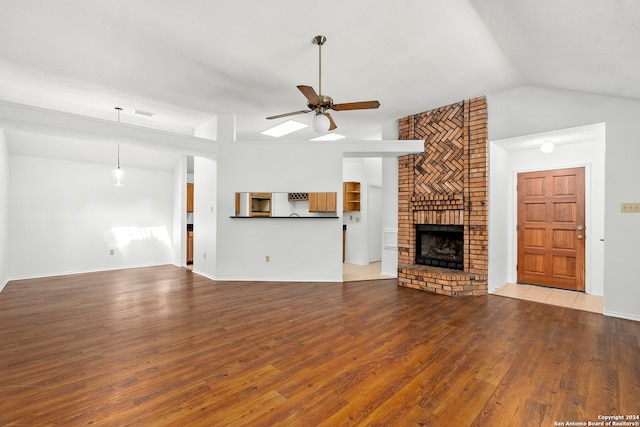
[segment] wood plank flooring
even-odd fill
[[[454,298],[398,287],[395,279],[346,283],[214,282],[174,265],[10,282],[0,294],[0,425],[76,425],[339,426],[363,425],[412,426],[554,426],[554,422],[598,421],[597,416],[640,413],[640,323],[593,313],[497,296]]]

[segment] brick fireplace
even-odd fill
[[[424,152],[399,157],[398,242],[398,286],[418,289],[452,296],[483,295],[487,293],[488,271],[488,161],[487,106],[485,97],[479,97],[403,118],[399,122],[399,139],[425,139]],[[420,250],[416,244],[416,230],[427,230],[435,227],[429,226],[452,226],[440,228],[462,229],[462,254],[458,257],[461,262],[454,264],[443,264],[453,268],[416,263],[416,255],[420,259]],[[439,251],[451,257],[451,249],[441,246]]]

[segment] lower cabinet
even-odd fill
[[[193,235],[193,231],[188,231],[187,234],[187,264],[192,264],[193,262],[193,244],[194,240]]]

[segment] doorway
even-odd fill
[[[585,217],[585,171],[583,167],[518,173],[517,178],[517,282],[581,291],[585,291],[585,236],[586,230]]]

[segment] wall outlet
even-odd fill
[[[621,212],[624,213],[640,213],[640,203],[622,203],[621,206]]]
[[[205,260],[207,257],[207,256],[206,252],[204,252],[203,257]]]
[[[115,251],[114,249],[110,249],[110,254],[111,256],[115,255]]]
[[[267,255],[265,257],[265,262],[270,262],[270,257],[271,256]]]

